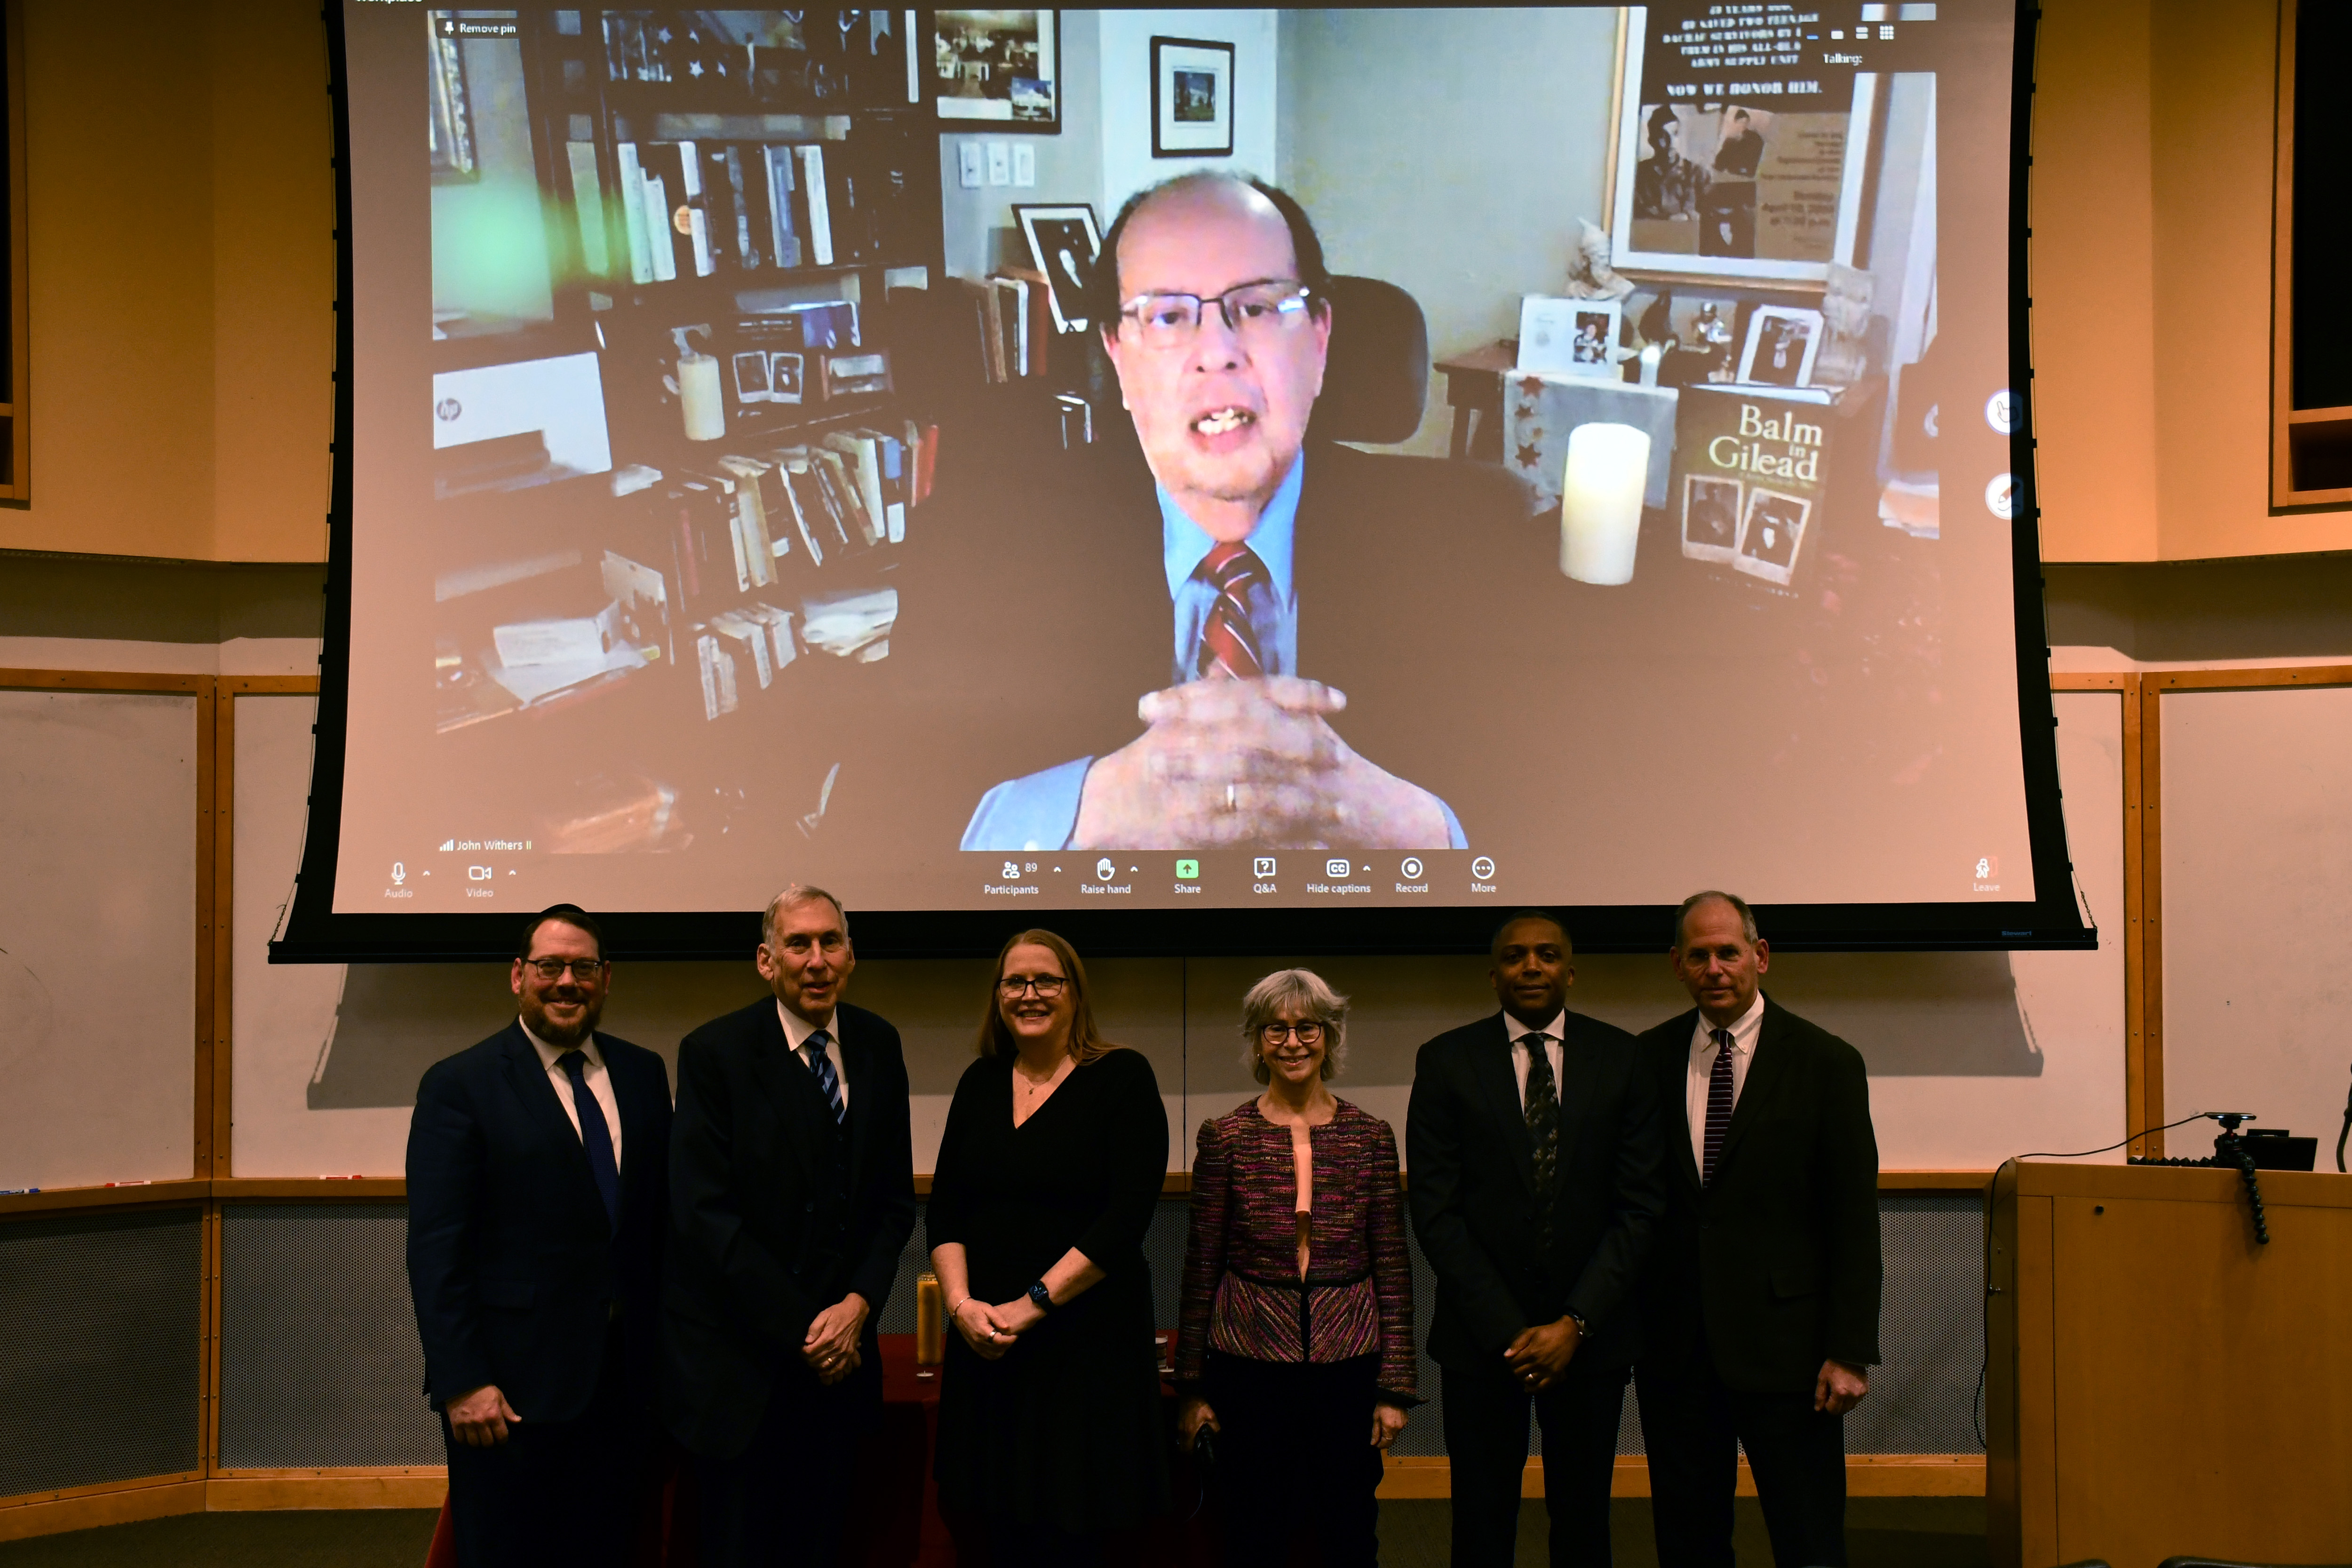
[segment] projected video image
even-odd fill
[[[1231,154],[1169,156],[1152,117],[1152,27],[1098,12],[418,11],[347,3],[357,289],[351,693],[336,909],[452,911],[575,900],[620,910],[754,905],[782,876],[841,882],[866,908],[939,909],[1433,902],[1671,903],[1691,886],[1729,882],[1767,901],[1888,902],[2033,896],[1971,875],[1987,856],[2028,867],[2007,528],[1975,500],[2008,461],[2005,435],[1963,419],[2007,378],[2006,162],[1938,164],[1938,146],[2005,147],[2010,8],[1962,4],[1851,40],[1785,5],[1731,25],[1696,1],[1633,9],[1240,13],[1234,65],[1202,102]],[[1454,104],[1451,132],[1396,121],[1404,90]],[[1057,80],[1076,39],[1103,68]],[[1606,128],[1564,101],[1620,105]]]

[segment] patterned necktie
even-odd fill
[[[573,1049],[562,1053],[556,1061],[570,1079],[572,1102],[593,1176],[614,1231],[617,1233],[620,1206],[620,1183],[617,1162],[608,1126],[598,1100],[585,1083],[586,1058],[583,1050]]]
[[[1204,625],[1195,671],[1198,679],[1253,679],[1263,675],[1263,661],[1246,601],[1250,588],[1271,583],[1265,563],[1246,544],[1238,542],[1219,544],[1205,557],[1194,575],[1215,588],[1218,594]]]
[[[1549,1196],[1555,1183],[1558,1154],[1559,1110],[1556,1084],[1548,1052],[1549,1036],[1531,1032],[1521,1038],[1529,1055],[1525,1093],[1524,1114],[1532,1142],[1535,1182],[1538,1195]],[[1549,1214],[1547,1209],[1545,1226],[1548,1239]]]
[[[837,1125],[845,1120],[845,1102],[838,1079],[827,1052],[830,1037],[826,1031],[821,1029],[812,1033],[804,1043],[807,1063],[830,1107]]]
[[[1733,1038],[1728,1029],[1716,1028],[1710,1036],[1717,1052],[1709,1075],[1704,1136],[1704,1156],[1702,1165],[1702,1185],[1710,1187],[1734,1109]]]

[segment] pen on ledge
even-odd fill
[[[0,1189],[0,1195],[26,1195],[37,1194],[42,1190],[37,1187],[25,1187],[26,1188]]]
[[[126,1187],[152,1184],[152,1179],[140,1179],[138,1180],[108,1182],[103,1185],[109,1188]]]

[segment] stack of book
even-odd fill
[[[870,662],[887,654],[887,616],[879,634],[842,637],[815,606],[838,597],[841,564],[905,542],[909,513],[929,495],[936,467],[938,428],[906,423],[894,432],[869,428],[837,429],[811,443],[717,456],[702,469],[672,471],[658,492],[685,617],[692,624],[708,719],[738,709],[747,679],[764,690],[794,658],[794,611],[777,607],[798,601],[799,647]]]
[[[1046,374],[1048,348],[1055,331],[1045,276],[1028,268],[1009,268],[982,279],[957,278],[950,282],[964,293],[972,310],[983,375],[991,383],[999,384]]]

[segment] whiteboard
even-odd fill
[[[1853,1042],[1869,1061],[1883,1164],[1888,1169],[1986,1168],[2021,1151],[2084,1149],[2122,1138],[2123,1066],[2121,697],[2098,693],[2059,695],[2061,773],[2076,868],[2103,945],[2090,953],[1782,954],[1767,983],[1775,998]],[[415,1084],[431,1063],[504,1026],[514,1010],[505,965],[268,966],[265,942],[293,881],[307,775],[310,699],[237,698],[235,1168],[239,1175],[399,1174]],[[1484,958],[1459,955],[1316,959],[1109,959],[1088,964],[1097,1016],[1109,1037],[1144,1051],[1157,1073],[1171,1121],[1170,1170],[1189,1167],[1197,1124],[1257,1091],[1239,1053],[1238,1000],[1253,980],[1286,962],[1306,963],[1355,999],[1348,1068],[1334,1089],[1402,1130],[1415,1051],[1430,1037],[1495,1010]],[[989,988],[988,961],[873,961],[859,964],[846,995],[899,1027],[910,1071],[916,1169],[930,1170],[953,1085],[968,1063]],[[618,964],[604,1026],[674,1061],[677,1040],[695,1025],[764,994],[748,953],[740,963]],[[1689,1007],[1662,953],[1580,957],[1570,1006],[1639,1031]]]
[[[2253,1110],[2262,1125],[2319,1137],[2318,1168],[2331,1171],[2352,1071],[2352,689],[2324,688],[2173,692],[2161,695],[2164,1091],[2167,1121],[2204,1110]],[[2167,1152],[2176,1156],[2209,1153],[2212,1129],[2188,1126],[2168,1134]]]
[[[123,1180],[188,1179],[194,1169],[196,897],[197,700],[193,695],[0,689],[0,1188],[86,1186]]]

